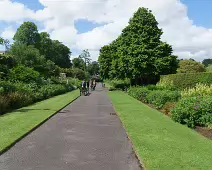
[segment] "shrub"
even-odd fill
[[[149,88],[147,89],[150,90],[168,90],[175,91],[179,89],[176,88],[171,86],[167,86],[153,85],[149,85],[145,87]]]
[[[179,68],[177,70],[178,73],[193,73],[204,72],[205,70],[205,69],[204,65],[199,62],[191,60],[181,60],[179,63]]]
[[[124,90],[125,88],[129,88],[130,86],[130,80],[128,79],[124,79],[126,80],[114,80],[108,81],[110,85],[114,88]]]
[[[163,107],[163,109],[165,113],[166,114],[170,115],[171,111],[175,108],[177,103],[175,102],[167,102]]]
[[[66,92],[68,91],[65,86],[57,84],[58,85],[54,84],[50,84],[52,85],[48,85],[42,86],[39,90],[39,91],[43,96],[45,99],[50,98],[50,97],[65,93]]]
[[[202,96],[212,96],[212,83],[211,85],[197,84],[195,84],[197,85],[193,88],[186,89],[181,92],[182,97],[187,97]]]
[[[206,67],[206,72],[212,72],[212,64],[211,64]]]
[[[9,101],[7,97],[1,95],[0,98],[0,115],[5,113],[8,109],[9,105]]]
[[[202,73],[195,73],[183,74],[172,74],[164,76],[161,76],[160,83],[159,81],[158,85],[163,86],[170,86],[182,89],[190,87],[195,87],[196,84],[199,83],[208,85],[212,84],[212,73],[210,72],[206,72]]]
[[[129,95],[137,99],[138,100],[145,102],[148,102],[146,101],[146,97],[150,92],[151,91],[144,87],[131,87],[128,92]]]
[[[39,72],[36,71],[31,68],[29,68],[24,66],[18,65],[20,66],[15,67],[10,71],[9,76],[12,81],[19,81],[27,83],[36,82],[38,82],[40,80],[40,76]]]
[[[151,91],[146,97],[147,102],[151,104],[153,104],[159,109],[163,107],[166,102],[174,102],[178,101],[178,100],[180,97],[181,96],[179,91],[162,90],[162,91],[160,90],[156,90],[158,91]]]
[[[13,92],[15,93],[11,93],[7,95],[7,96],[9,103],[10,109],[15,109],[26,106],[33,103],[33,101],[31,97],[31,96],[28,95],[23,93],[17,92]]]
[[[69,80],[69,83],[76,87],[79,87],[77,88],[81,87],[82,81],[79,81],[81,80],[74,78],[76,79],[72,78],[67,79]]]
[[[173,109],[172,112],[171,116],[173,120],[182,124],[186,124],[189,127],[195,127],[196,125],[203,126],[207,126],[212,123],[212,97],[210,96],[199,97],[201,96],[197,97],[192,97],[181,99],[177,104],[176,108]]]

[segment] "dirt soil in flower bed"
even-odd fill
[[[196,128],[194,130],[203,136],[211,140],[212,140],[212,128],[202,127],[196,126]],[[168,114],[164,111],[166,110],[161,109],[158,109],[154,106],[155,105],[144,103],[150,107],[155,109],[168,116],[169,118],[171,116],[171,112],[168,113]]]

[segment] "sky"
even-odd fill
[[[126,27],[130,18],[132,17],[134,12],[140,7],[143,7],[151,9],[159,24],[159,28],[162,28],[163,32],[161,39],[172,45],[174,54],[181,58],[187,59],[192,58],[198,61],[201,61],[206,58],[212,58],[212,22],[211,18],[212,14],[212,0],[127,0],[0,0],[0,36],[11,41],[18,27],[25,21],[33,21],[38,27],[39,32],[45,31],[49,33],[52,39],[56,39],[62,42],[70,48],[72,52],[72,58],[77,57],[84,49],[88,49],[93,60],[98,60],[99,50],[102,46],[109,44],[121,34],[122,29]],[[5,48],[0,47],[0,51]]]

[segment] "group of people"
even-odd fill
[[[85,92],[89,93],[89,89],[94,90],[95,90],[96,86],[96,81],[94,80],[93,82],[92,80],[88,81],[84,80],[82,83],[82,90]]]

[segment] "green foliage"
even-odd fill
[[[146,97],[147,102],[151,104],[154,104],[157,108],[161,109],[167,102],[177,102],[181,96],[179,91],[162,90],[157,90],[155,91],[151,91]]]
[[[87,71],[87,67],[90,63],[91,59],[90,58],[90,54],[88,50],[87,48],[87,50],[83,50],[79,57],[81,59],[83,59],[84,63],[84,69],[82,70]]]
[[[161,86],[165,86],[163,85],[170,86],[178,88],[183,89],[191,87],[196,87],[194,86],[198,83],[209,85],[212,84],[212,73],[202,72],[204,73],[199,73],[179,74],[172,74],[164,76],[161,76],[161,77],[160,81],[158,85]]]
[[[113,88],[118,89],[124,90],[125,88],[129,88],[130,86],[130,80],[128,79],[124,79],[126,80],[113,80],[109,81],[109,83]]]
[[[0,78],[2,79],[6,79],[8,75],[10,69],[16,65],[16,61],[15,60],[11,55],[3,54],[4,55],[0,54]]]
[[[164,113],[170,115],[172,110],[176,107],[177,102],[168,102],[163,106],[163,110],[166,112]]]
[[[21,65],[20,65],[16,67],[15,67],[10,71],[9,76],[12,81],[20,81],[28,83],[33,82],[38,82],[40,78],[40,76],[39,72],[36,71],[31,68],[25,67]]]
[[[212,65],[212,59],[204,59],[202,62],[202,63],[205,67],[209,67],[207,66]]]
[[[206,72],[212,72],[212,64],[211,64],[206,67]]]
[[[67,93],[67,90],[65,86],[64,85],[54,84],[50,84],[52,85],[47,85],[43,86],[39,89],[39,93],[41,93],[45,99],[50,98],[50,97],[65,93],[66,91]]]
[[[74,78],[69,78],[69,83],[78,88],[81,87],[82,81],[78,80],[80,79]]]
[[[99,74],[99,68],[100,70],[99,65],[99,63],[95,61],[93,61],[93,62],[89,64],[87,69],[90,75],[94,75]]]
[[[0,37],[0,44],[1,46],[4,42],[4,39]]]
[[[190,60],[181,60],[179,63],[179,68],[177,70],[178,73],[195,73],[204,72],[205,70],[204,65],[198,62]]]
[[[9,93],[7,96],[8,99],[7,99],[9,102],[9,108],[7,109],[18,109],[18,108],[26,106],[33,103],[33,101],[31,95],[22,93],[20,92],[16,92],[12,93]]]
[[[166,43],[159,40],[162,34],[162,30],[158,28],[158,23],[155,18],[151,11],[145,8],[139,8],[137,12],[135,12],[133,17],[130,19],[129,24],[126,28],[124,28],[121,35],[109,45],[102,47],[100,51],[99,61],[101,70],[100,71],[103,78],[107,78],[114,79],[114,78],[121,79],[128,78],[135,79],[136,84],[143,84],[148,83],[151,81],[155,81],[161,73],[162,74],[176,73],[177,65],[178,63],[176,59],[177,57],[172,55],[172,47]]]
[[[9,101],[7,97],[0,95],[0,115],[3,114],[8,110],[9,106]]]
[[[73,77],[79,79],[79,80],[83,80],[86,79],[86,73],[82,70],[77,68],[73,68]]]
[[[212,96],[212,83],[211,85],[197,84],[196,85],[194,88],[183,89],[185,90],[181,91],[182,98],[183,97],[188,97],[203,96]]]
[[[173,109],[172,112],[171,116],[173,120],[182,124],[186,124],[188,127],[203,126],[207,126],[212,123],[212,98],[211,96],[207,96],[203,97],[197,96],[199,97],[192,97],[181,99],[177,104],[176,108]]]
[[[37,26],[32,22],[24,22],[17,30],[17,31],[14,36],[13,39],[16,43],[26,44],[27,46],[29,45],[33,45],[37,47],[38,47],[40,40],[40,36],[38,32]]]
[[[147,96],[151,91],[149,90],[145,87],[130,87],[129,91],[128,89],[128,94],[133,97],[140,101],[145,102],[147,102],[146,98]]]
[[[74,58],[72,61],[74,69],[75,68],[82,69],[83,70],[85,65],[84,60],[82,58],[78,57],[79,58]]]

